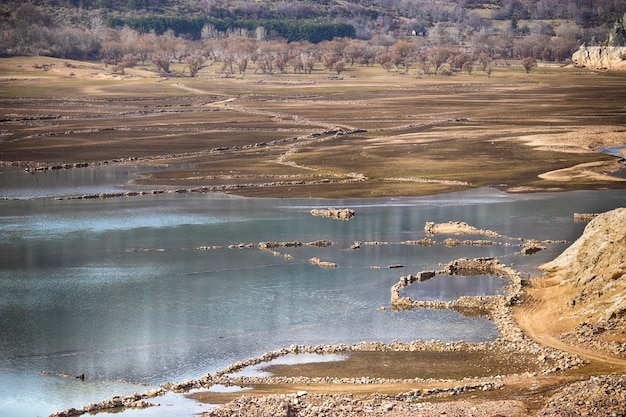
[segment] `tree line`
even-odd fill
[[[245,73],[252,62],[256,72],[273,73],[289,71],[309,73],[316,63],[337,72],[350,65],[380,65],[389,70],[407,71],[412,68],[425,74],[439,74],[465,70],[488,69],[487,61],[528,58],[553,62],[566,62],[581,43],[605,39],[609,29],[603,26],[586,28],[571,20],[553,22],[524,20],[540,6],[558,6],[558,0],[460,0],[456,2],[434,0],[336,1],[273,2],[268,12],[262,13],[256,9],[265,2],[203,0],[199,2],[188,1],[185,5],[201,7],[206,14],[144,15],[103,14],[101,10],[73,9],[71,14],[60,16],[66,9],[51,10],[35,3],[8,2],[0,6],[0,55],[38,55],[87,60],[101,60],[122,70],[138,63],[152,63],[162,72],[169,73],[171,62],[188,63],[187,75],[196,74],[207,62],[222,63],[223,71]],[[336,12],[335,21],[268,17],[283,16],[320,15],[321,4],[327,5],[326,15]],[[626,9],[626,3],[609,0],[597,0],[606,7],[604,14]],[[183,4],[175,0],[168,2],[150,0],[150,4],[162,7]],[[511,20],[489,20],[484,15],[486,11]],[[71,0],[39,0],[46,4],[66,2]],[[100,0],[88,4],[107,4],[113,0]],[[594,10],[582,7],[575,11]]]
[[[281,19],[254,19],[236,20],[229,18],[195,17],[179,16],[156,16],[123,17],[112,17],[108,19],[108,26],[116,28],[127,26],[141,33],[153,32],[160,35],[171,29],[178,36],[182,36],[197,40],[201,38],[203,28],[208,25],[214,29],[216,33],[232,33],[242,29],[249,31],[255,31],[259,28],[263,28],[263,34],[264,38],[284,39],[289,42],[302,41],[317,43],[337,37],[355,37],[356,32],[353,26],[346,23],[324,22],[317,22],[309,20]]]
[[[141,64],[152,64],[162,75],[195,76],[206,66],[225,74],[282,74],[287,73],[310,74],[316,68],[339,74],[352,66],[379,66],[390,72],[414,72],[426,75],[451,75],[458,72],[491,74],[495,62],[508,59],[519,59],[528,72],[536,63],[537,59],[561,62],[569,60],[573,44],[562,44],[560,39],[540,35],[524,37],[499,37],[495,39],[485,34],[478,34],[468,45],[436,44],[423,37],[411,37],[390,42],[385,38],[366,40],[345,37],[313,43],[306,41],[288,42],[283,39],[265,39],[258,34],[264,30],[259,26],[255,31],[224,34],[215,32],[215,28],[206,24],[202,31],[200,39],[196,40],[178,36],[171,29],[160,35],[154,32],[141,33],[126,26],[120,30],[108,29],[102,33],[100,55],[105,64],[112,66],[113,70],[122,73],[128,68]],[[174,63],[178,64],[176,73],[171,69]]]

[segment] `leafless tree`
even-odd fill
[[[405,68],[405,73],[408,73],[410,65],[413,59],[415,51],[415,45],[405,41],[398,41],[391,46],[390,50],[393,55],[393,62],[396,66],[401,65]]]
[[[345,68],[345,62],[342,60],[338,60],[340,61],[335,62],[333,66],[333,70],[337,72],[338,76]]]
[[[170,65],[172,57],[171,52],[164,50],[156,50],[151,56],[152,61],[162,73],[170,73]]]
[[[185,59],[185,63],[189,70],[190,77],[195,77],[200,70],[203,66],[206,61],[205,57],[201,55],[196,53],[189,56]]]
[[[531,57],[527,57],[523,59],[522,59],[521,63],[527,73],[528,73],[532,70],[531,69],[537,66],[537,62],[535,58]]]
[[[471,75],[472,73],[473,67],[473,63],[469,60],[462,64],[461,70],[468,73],[468,75]]]

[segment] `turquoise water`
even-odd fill
[[[18,186],[31,175],[14,171],[0,176],[0,197],[11,198],[0,201],[0,384],[0,416],[39,416],[120,395],[144,391],[163,382],[197,378],[241,360],[296,343],[305,345],[424,339],[483,341],[495,338],[495,328],[489,320],[463,317],[451,311],[420,310],[399,312],[378,309],[389,304],[389,288],[403,275],[437,267],[441,264],[460,257],[494,256],[528,274],[537,274],[536,266],[555,257],[566,245],[554,245],[528,258],[514,253],[520,248],[504,246],[407,246],[399,242],[424,238],[424,222],[457,220],[514,237],[575,240],[586,224],[573,222],[573,212],[596,212],[626,205],[626,195],[623,191],[552,194],[508,195],[489,188],[425,198],[365,200],[279,199],[247,199],[216,194],[170,194],[101,200],[54,200],[53,196],[79,194],[71,186],[73,181],[92,192],[125,189],[125,182],[133,173],[82,172],[100,178],[92,185],[75,169],[68,184],[65,172],[59,174],[64,187],[48,187],[56,181],[53,173],[47,173],[46,186]],[[267,241],[312,241],[320,239],[333,240],[332,247],[277,248],[282,257],[256,248],[228,249],[229,245]],[[346,222],[310,216],[311,208],[354,207],[356,218]],[[169,397],[156,402],[173,403],[166,411],[188,417],[202,410],[197,404]],[[309,264],[311,256],[337,263],[336,269],[323,269]],[[131,413],[147,417],[162,415],[164,407]],[[383,245],[363,245],[356,251],[349,249],[354,241],[387,242]],[[85,381],[57,376],[86,374]],[[403,269],[387,269],[391,264],[403,264]],[[459,291],[441,285],[439,291]]]

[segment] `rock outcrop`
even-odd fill
[[[349,208],[338,209],[336,208],[329,208],[325,209],[315,209],[311,210],[311,214],[314,216],[326,217],[339,220],[348,220],[355,216],[355,212],[353,209]]]
[[[592,46],[582,45],[572,56],[573,64],[579,67],[584,67],[592,69],[626,70],[626,47],[622,46],[618,47],[614,46]]]
[[[609,35],[606,45],[596,46],[588,46],[584,44],[572,55],[572,60],[576,66],[585,67],[592,69],[626,70],[626,13],[624,18],[617,20]]]
[[[554,260],[541,266],[546,273],[558,273],[563,278],[562,285],[576,289],[575,295],[569,302],[573,314],[597,317],[599,322],[605,322],[610,319],[623,315],[626,311],[626,299],[623,294],[626,289],[626,208],[619,208],[597,216],[586,226],[583,235]]]

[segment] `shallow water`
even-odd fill
[[[9,417],[43,415],[119,395],[144,391],[163,382],[197,378],[241,360],[296,343],[305,345],[424,339],[483,341],[496,337],[492,321],[463,317],[451,311],[420,310],[399,312],[378,309],[389,304],[389,289],[402,275],[429,269],[459,257],[494,256],[528,274],[537,274],[536,266],[558,255],[567,245],[549,245],[548,249],[528,258],[515,253],[519,248],[502,245],[447,247],[439,244],[428,247],[401,245],[402,241],[424,238],[424,222],[458,220],[511,237],[575,240],[586,224],[573,222],[573,212],[596,212],[626,205],[626,194],[621,191],[510,195],[487,189],[423,198],[331,201],[319,199],[249,199],[214,194],[156,195],[100,200],[54,200],[54,196],[127,189],[126,181],[136,173],[131,170],[114,174],[97,172],[98,181],[88,182],[94,171],[73,170],[71,180],[61,172],[47,172],[51,187],[8,186],[0,181],[0,197],[23,199],[0,201],[0,363],[0,415]],[[290,259],[257,249],[227,249],[230,244],[267,241],[312,241],[325,238],[336,243],[329,248],[304,247],[276,249]],[[348,222],[310,216],[311,208],[353,207],[358,215]],[[156,400],[168,405],[166,409],[180,416],[192,416],[200,407],[180,398]],[[308,263],[313,256],[339,264],[336,269],[321,269]],[[130,413],[148,417],[162,415],[164,407]],[[356,251],[349,249],[354,241],[377,241],[389,244],[363,245]],[[32,175],[12,171],[18,185]],[[57,376],[86,374],[86,381]],[[387,269],[391,264],[403,264],[403,269]],[[208,251],[197,248],[219,246]]]
[[[506,279],[493,275],[480,275],[474,276],[448,275],[442,274],[423,282],[415,282],[400,291],[400,296],[407,297],[417,300],[434,300],[451,301],[457,299],[462,296],[478,296],[501,295],[505,294],[504,287],[507,283]]]

